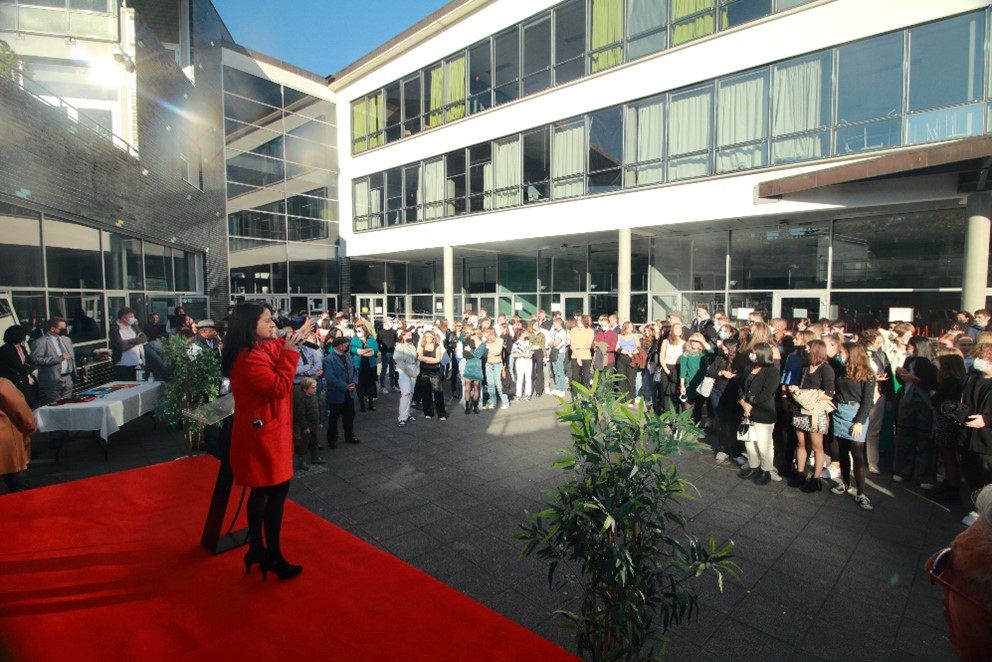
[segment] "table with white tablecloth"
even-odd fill
[[[112,382],[97,388],[105,389],[119,385],[128,385],[129,387],[115,390],[103,396],[87,402],[79,402],[44,406],[34,411],[39,432],[63,432],[67,433],[91,431],[97,433],[103,440],[106,447],[110,436],[128,422],[153,412],[159,400],[162,386],[160,382]]]

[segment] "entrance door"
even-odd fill
[[[827,305],[828,299],[826,290],[799,290],[795,291],[773,291],[772,312],[773,316],[784,318],[789,322],[790,326],[798,319],[807,318],[813,321],[817,320],[826,315],[828,310]]]
[[[382,322],[386,314],[386,297],[381,295],[375,296],[357,296],[358,305],[356,313],[373,322]]]
[[[564,319],[569,319],[576,313],[588,314],[587,296],[583,293],[567,293],[561,295],[560,301],[561,301],[560,311]]]

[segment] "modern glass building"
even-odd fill
[[[467,307],[529,316],[538,309],[618,313],[638,322],[706,303],[743,318],[752,308],[774,316],[843,318],[852,324],[912,318],[933,334],[948,323],[948,310],[983,307],[989,286],[987,164],[990,124],[989,7],[984,1],[722,0],[571,0],[564,2],[454,2],[335,76],[330,86],[348,106],[350,155],[341,159],[350,190],[342,193],[342,208],[351,209],[347,240],[351,290],[361,308],[398,314],[459,314]]]
[[[0,291],[10,292],[20,317],[79,316],[77,340],[104,343],[107,318],[124,302],[144,312],[186,304],[194,316],[221,316],[230,300],[259,297],[290,309],[352,308],[373,316],[454,317],[467,308],[529,315],[538,310],[609,312],[640,322],[705,303],[741,318],[754,308],[773,316],[842,318],[853,324],[913,318],[932,334],[944,327],[951,309],[983,307],[990,289],[988,168],[992,158],[992,19],[987,0],[536,0],[456,0],[327,79],[237,44],[209,0],[0,0],[0,242]]]

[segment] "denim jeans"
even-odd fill
[[[509,405],[509,400],[507,394],[503,391],[502,376],[503,364],[499,363],[493,364],[487,363],[485,369],[489,399],[489,403],[495,406],[497,396],[497,392],[501,402],[505,405]]]
[[[565,373],[565,351],[563,350],[558,352],[556,357],[552,364],[552,368],[556,390],[563,393],[566,389],[568,385]]]
[[[381,369],[379,377],[379,382],[380,388],[384,388],[388,378],[390,386],[394,387],[398,386],[397,382],[392,377],[391,373],[396,369],[393,357],[394,356],[393,352],[381,352]]]

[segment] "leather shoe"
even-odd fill
[[[764,485],[768,484],[771,480],[771,475],[770,471],[763,471],[759,470],[757,475],[754,480],[757,485]]]
[[[357,444],[361,443],[359,438],[353,438],[351,439],[347,439],[346,442],[350,444]]]

